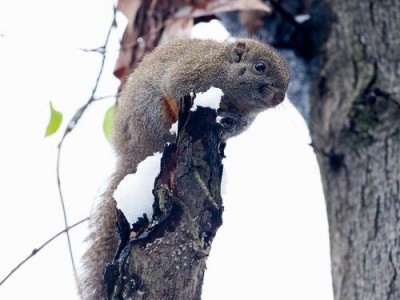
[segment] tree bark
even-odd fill
[[[400,1],[360,1],[336,0],[327,2],[333,15],[330,35],[319,57],[320,64],[314,84],[311,119],[313,143],[315,147],[322,177],[326,200],[330,231],[331,259],[335,300],[366,299],[400,299],[400,99],[400,5]]]
[[[199,107],[193,112],[189,111],[191,99],[186,96],[184,108],[180,113],[177,142],[166,147],[161,164],[161,171],[155,182],[154,192],[155,197],[153,221],[149,224],[143,221],[133,225],[137,236],[133,238],[129,226],[120,212],[119,225],[122,242],[114,263],[107,267],[105,278],[109,299],[200,299],[206,261],[213,238],[222,221],[222,199],[220,195],[220,187],[222,172],[222,162],[223,153],[219,140],[221,126],[216,121],[216,111]]]

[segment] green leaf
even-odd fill
[[[103,131],[107,140],[110,141],[111,141],[112,129],[113,125],[114,117],[115,106],[113,105],[106,111],[103,123]]]
[[[55,133],[59,128],[62,122],[63,117],[62,113],[59,112],[54,109],[51,101],[49,102],[50,106],[50,119],[46,130],[45,137],[49,136]]]

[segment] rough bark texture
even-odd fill
[[[332,16],[331,31],[320,58],[320,64],[314,87],[311,116],[313,141],[316,150],[321,171],[326,199],[330,230],[332,270],[335,300],[363,299],[400,299],[400,82],[400,2],[396,0],[370,1],[335,0],[325,2],[329,5]]]
[[[326,200],[329,221],[333,283],[336,300],[400,299],[400,17],[400,2],[396,0],[368,1],[346,0],[273,0],[274,13],[264,19],[264,25],[256,34],[260,39],[268,41],[278,48],[285,49],[282,53],[287,60],[291,73],[291,83],[288,94],[311,128],[313,143],[320,167]],[[243,28],[238,28],[238,16],[222,15],[222,20],[235,35],[243,33]],[[302,23],[295,20],[298,15],[310,15],[309,19]],[[311,115],[307,115],[310,107]]]
[[[180,127],[176,144],[172,144],[166,147],[161,164],[161,172],[156,180],[154,192],[155,198],[153,221],[149,224],[143,221],[133,225],[138,235],[129,241],[130,229],[121,213],[119,222],[122,242],[114,263],[107,267],[105,278],[109,299],[200,299],[204,272],[212,240],[222,221],[221,217],[223,208],[220,193],[220,187],[222,172],[222,152],[219,141],[221,126],[215,122],[216,114],[214,110],[199,107],[195,112],[189,112],[191,98],[186,96],[185,110],[180,113],[179,123]]]

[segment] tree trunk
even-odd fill
[[[321,62],[313,90],[311,119],[313,143],[316,151],[323,181],[328,213],[330,232],[332,269],[335,300],[363,299],[400,299],[400,96],[400,2],[393,0],[374,1],[336,0],[327,2],[333,15],[330,34],[320,57]]]
[[[199,107],[193,112],[189,112],[191,99],[187,96],[185,109],[180,112],[177,142],[166,147],[161,164],[161,171],[155,182],[154,194],[155,198],[153,221],[149,224],[145,222],[133,224],[137,234],[133,239],[129,226],[120,212],[119,225],[122,243],[113,264],[107,267],[105,279],[109,299],[163,299],[167,300],[192,299],[200,299],[206,261],[213,238],[222,221],[222,199],[220,195],[220,187],[222,172],[222,160],[223,154],[219,140],[221,125],[216,123],[216,111]]]

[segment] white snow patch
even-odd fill
[[[175,134],[176,136],[178,129],[178,121],[177,121],[171,125],[169,132],[173,135]]]
[[[227,193],[227,188],[228,178],[229,178],[227,173],[226,168],[224,168],[222,173],[221,184],[221,196],[224,197]]]
[[[154,199],[152,192],[154,185],[154,181],[160,170],[160,165],[161,153],[157,152],[143,160],[137,167],[137,172],[133,174],[129,174],[122,180],[113,194],[114,198],[117,202],[117,207],[121,209],[130,224],[134,223],[145,213],[150,221],[153,214],[153,210],[152,206]]]
[[[224,94],[221,89],[213,87],[211,87],[205,92],[196,94],[196,98],[194,100],[193,107],[192,105],[191,111],[196,111],[198,106],[206,107],[211,108],[217,110],[220,106],[220,104],[221,98]]]
[[[311,18],[309,14],[302,14],[300,15],[296,15],[295,18],[296,22],[300,23],[300,24],[310,19]]]
[[[210,39],[218,41],[223,41],[227,40],[230,36],[229,32],[227,31],[220,21],[216,20],[212,20],[212,21],[205,23],[207,22],[202,22],[198,23],[194,26],[193,27],[191,33],[191,38],[202,39]]]

